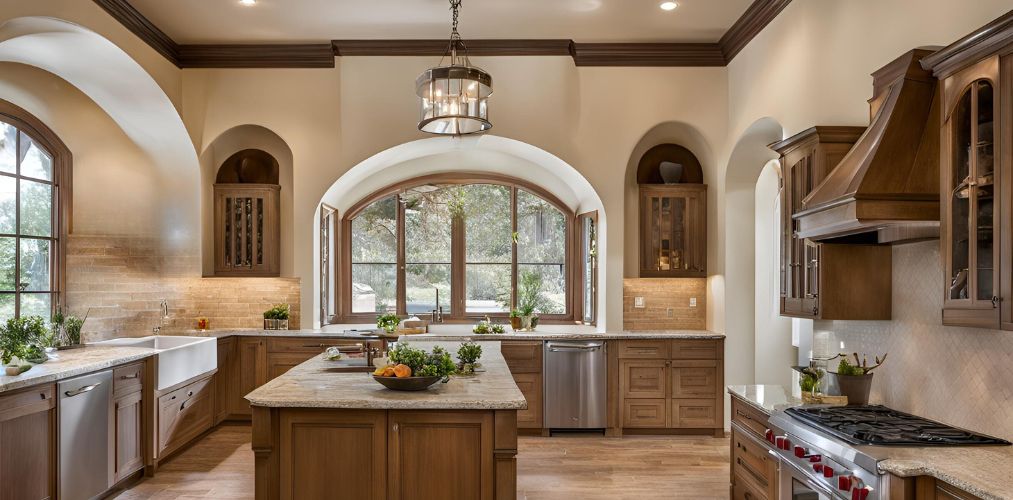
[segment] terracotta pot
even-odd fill
[[[510,317],[510,324],[512,329],[515,330],[519,330],[521,327],[521,318],[519,317]]]
[[[836,374],[837,382],[841,395],[848,396],[848,405],[864,405],[868,404],[872,380],[874,374],[870,373],[862,376],[844,375]]]

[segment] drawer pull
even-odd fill
[[[323,344],[305,344],[301,346],[305,348],[322,348],[326,346]]]
[[[187,396],[189,397],[193,396],[193,391],[191,390],[192,391],[188,391]]]
[[[749,415],[744,413],[740,410],[736,410],[736,415],[752,421],[757,422],[754,418]]]
[[[135,379],[139,378],[139,374],[140,373],[136,372],[130,375],[122,375],[118,378],[121,380]]]

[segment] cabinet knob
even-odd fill
[[[394,423],[392,428],[393,432],[398,432],[399,428],[399,425],[396,423]]]
[[[997,296],[992,296],[991,300],[993,308],[997,308],[999,303],[1000,301],[1001,303],[1001,298]]]

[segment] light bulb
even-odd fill
[[[660,4],[660,7],[662,10],[669,11],[675,10],[678,6],[678,3],[673,1],[667,1]]]

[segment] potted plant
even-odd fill
[[[66,346],[81,346],[81,332],[85,320],[72,315],[65,317],[64,324],[64,329],[66,342]]]
[[[24,362],[39,364],[48,360],[45,350],[52,342],[52,336],[46,326],[44,318],[37,316],[30,316],[18,318],[10,318],[4,325],[0,326],[0,359],[6,367],[6,373],[10,375],[18,375],[32,367]]]
[[[513,330],[521,330],[521,314],[518,309],[514,308],[515,309],[511,309],[509,319],[510,317],[510,325]]]
[[[518,283],[517,294],[520,318],[520,330],[527,331],[533,330],[537,327],[538,321],[537,310],[542,309],[546,300],[543,294],[543,283],[541,275],[530,271],[520,273]]]
[[[287,304],[277,304],[263,313],[265,330],[288,330],[289,326],[290,310],[290,306]]]
[[[881,358],[875,357],[875,365],[869,366],[865,357],[860,360],[857,352],[853,353],[855,364],[850,363],[847,356],[843,354],[836,374],[837,384],[842,395],[847,396],[849,405],[864,405],[868,403],[873,375],[872,371],[880,366],[886,361],[887,353]]]
[[[389,313],[377,316],[377,327],[382,329],[389,334],[393,334],[402,320],[395,314]]]
[[[474,373],[475,369],[478,365],[477,361],[481,358],[482,350],[480,345],[474,342],[463,342],[460,346],[457,352],[457,357],[459,361],[458,367],[458,371],[465,374],[469,374]]]

